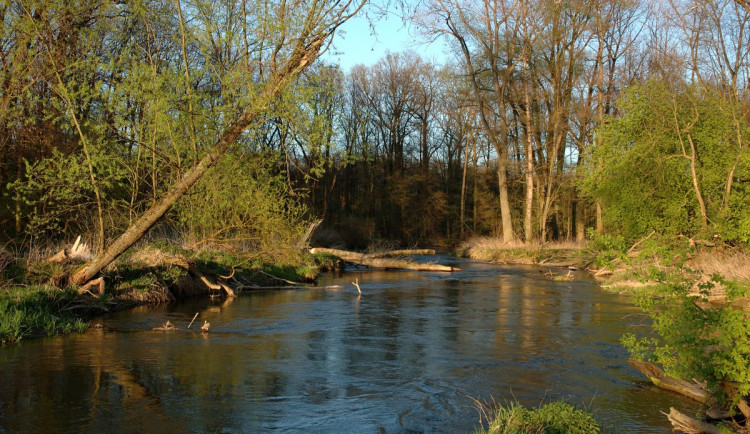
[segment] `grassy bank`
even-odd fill
[[[478,237],[462,243],[457,250],[457,255],[485,262],[507,264],[532,265],[565,266],[587,267],[593,263],[594,256],[588,248],[588,243],[557,242],[553,243],[525,243],[521,242],[505,243],[500,239],[489,237]]]
[[[239,253],[207,248],[191,251],[166,242],[152,242],[129,250],[100,274],[104,279],[103,294],[94,289],[81,293],[80,289],[69,283],[67,278],[81,263],[58,263],[45,261],[56,249],[27,249],[24,254],[15,254],[6,250],[0,253],[0,344],[13,343],[30,337],[82,331],[87,327],[87,322],[92,316],[141,304],[158,304],[195,296],[222,295],[225,287],[236,293],[258,288],[277,287],[314,282],[321,268],[334,266],[335,260],[326,256],[301,253],[286,256],[283,261],[271,262],[256,256],[252,257]]]
[[[621,338],[633,358],[664,370],[667,377],[683,382],[686,396],[706,396],[706,417],[693,418],[684,414],[683,422],[714,430],[725,429],[729,432],[746,432],[750,418],[750,292],[750,252],[742,246],[723,244],[717,239],[698,241],[683,236],[667,237],[654,233],[634,242],[626,242],[622,237],[593,235],[587,245],[575,246],[543,245],[505,245],[496,240],[480,239],[465,244],[461,254],[484,261],[519,264],[570,265],[585,268],[601,280],[605,289],[629,295],[650,319],[648,328],[635,327]],[[512,406],[498,410],[499,428],[489,432],[529,432],[524,429],[506,428],[508,420],[520,420],[528,417],[525,410]],[[670,419],[677,429],[685,429],[673,417],[671,411]],[[658,386],[663,382],[650,374],[646,374]]]
[[[59,333],[80,332],[87,327],[86,322],[74,313],[76,295],[74,291],[64,290],[50,286],[8,286],[0,288],[0,344],[10,343],[19,341],[26,337],[50,335]]]
[[[649,286],[691,278],[697,280],[709,276],[718,275],[727,280],[750,284],[750,252],[737,247],[696,245],[687,238],[667,238],[651,236],[630,244],[620,237],[592,234],[591,239],[583,243],[505,243],[498,238],[480,237],[464,242],[457,250],[457,255],[485,262],[507,264],[556,266],[573,266],[587,270],[603,281],[605,287],[619,290],[638,289]]]

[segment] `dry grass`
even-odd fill
[[[478,237],[464,242],[458,249],[459,254],[479,261],[529,265],[556,262],[569,263],[584,248],[586,244],[571,242],[560,242],[542,243],[538,242],[526,243],[519,241],[508,243],[503,242],[502,239],[490,237]]]
[[[714,274],[718,274],[729,280],[746,281],[750,281],[750,253],[737,251],[708,250],[704,250],[699,252],[689,260],[688,265],[691,269],[698,271],[702,274],[710,276]]]
[[[152,246],[148,246],[137,251],[130,259],[131,263],[144,265],[149,267],[172,266],[176,264],[187,264],[187,259],[179,255],[178,255],[164,251]]]

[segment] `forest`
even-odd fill
[[[652,257],[674,265],[679,257],[689,261],[700,247],[747,254],[750,243],[750,4],[745,0],[435,0],[387,2],[360,0],[96,0],[5,0],[0,6],[0,176],[0,288],[24,286],[35,272],[18,271],[81,238],[89,249],[84,264],[51,272],[54,286],[85,286],[136,245],[157,242],[180,251],[165,259],[199,276],[194,263],[183,260],[187,252],[215,252],[272,264],[300,264],[303,247],[316,246],[357,250],[421,246],[453,249],[471,238],[490,237],[503,245],[527,247],[569,243],[598,249],[597,265],[615,267],[651,242]],[[748,363],[750,352],[748,321],[742,309],[699,307],[691,297],[722,287],[729,302],[747,299],[743,283],[724,282],[720,276],[699,282],[700,290],[686,290],[667,266],[650,264],[640,278],[671,284],[693,316],[670,314],[657,296],[642,300],[664,342],[625,338],[632,351],[688,378],[702,378],[748,418]],[[340,26],[358,13],[376,21],[381,14],[396,14],[418,32],[419,43],[441,40],[450,48],[443,63],[424,58],[415,50],[393,50],[374,62],[343,70],[325,57]],[[679,330],[706,330],[702,348],[728,348],[714,340],[724,332],[736,345],[721,363],[688,349]]]
[[[329,33],[352,12],[351,6],[332,11],[241,2],[10,2],[2,7],[2,104],[0,108],[2,163],[0,167],[2,238],[15,243],[48,243],[82,236],[100,251],[169,193],[208,154],[216,165],[171,202],[154,229],[195,246],[213,242],[261,251],[298,239],[310,221],[323,220],[319,242],[363,248],[377,239],[409,244],[459,241],[475,235],[491,235],[509,241],[585,240],[587,229],[621,234],[632,241],[652,231],[690,237],[720,237],[733,245],[750,243],[748,128],[748,10],[741,2],[638,1],[560,2],[490,1],[478,4],[434,0],[413,6],[403,18],[416,24],[425,39],[444,38],[452,48],[447,65],[431,64],[412,51],[390,53],[371,66],[360,65],[347,72],[318,60],[290,73],[251,119],[238,119],[281,74],[295,48],[293,36],[304,20],[319,19],[302,49],[315,58],[330,42]],[[244,124],[229,143],[217,144],[239,120]]]

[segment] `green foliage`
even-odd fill
[[[68,312],[61,310],[73,299],[74,294],[70,292],[64,292],[58,289],[47,286],[29,286],[27,287],[8,287],[0,288],[0,343],[7,343],[18,342],[28,336],[62,333],[81,332],[86,328],[86,324]]]
[[[9,189],[20,196],[28,207],[25,224],[26,232],[36,240],[65,235],[71,236],[83,233],[91,233],[96,225],[95,196],[84,154],[80,153],[66,154],[55,149],[50,157],[26,165],[25,177],[19,181],[9,184]],[[102,149],[95,149],[91,154],[98,186],[106,207],[110,212],[120,206],[125,194],[124,190],[126,177],[125,170],[111,154]]]
[[[215,170],[206,175],[176,207],[178,221],[187,233],[188,239],[197,244],[208,242],[249,251],[261,252],[268,258],[281,261],[297,253],[289,249],[299,241],[307,228],[308,223],[305,219],[305,210],[288,186],[272,155],[251,155],[236,151],[219,162]]]
[[[692,236],[701,235],[701,213],[691,173],[691,140],[695,147],[695,167],[699,191],[706,204],[709,221],[729,239],[743,241],[749,238],[746,207],[740,203],[747,200],[747,185],[734,183],[729,197],[725,197],[729,174],[737,162],[734,178],[747,177],[747,150],[737,142],[736,125],[733,120],[740,110],[718,96],[695,86],[671,87],[660,81],[651,81],[644,84],[631,86],[618,103],[624,115],[609,120],[600,130],[600,141],[587,160],[587,174],[581,185],[583,189],[603,202],[606,222],[629,240],[635,240],[654,230],[669,235],[685,234]]]
[[[512,434],[533,433],[556,434],[592,434],[601,432],[599,425],[591,414],[564,402],[552,402],[539,408],[529,409],[516,403],[505,406],[500,406],[495,410],[494,419],[490,421],[488,430],[480,432],[492,434]]]
[[[589,228],[588,235],[590,240],[589,249],[593,251],[595,255],[595,259],[594,264],[600,268],[613,266],[616,260],[623,260],[627,258],[628,245],[624,238],[620,235],[599,234],[595,231]]]
[[[665,371],[676,377],[706,381],[711,390],[720,398],[734,402],[750,393],[750,322],[743,310],[733,307],[733,303],[750,295],[750,288],[734,282],[727,282],[715,276],[709,281],[697,284],[698,294],[688,291],[695,282],[685,282],[663,285],[657,293],[645,294],[636,301],[652,319],[654,330],[659,337],[638,337],[631,333],[624,336],[622,341],[629,349],[634,358],[649,360],[664,367]],[[722,304],[709,303],[708,295],[718,285],[722,285],[727,301]],[[723,385],[733,385],[735,392],[728,397]]]

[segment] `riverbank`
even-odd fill
[[[287,256],[281,261],[271,262],[217,249],[186,250],[165,242],[144,244],[125,253],[101,274],[102,280],[96,285],[88,287],[77,287],[68,283],[68,277],[82,262],[49,260],[54,249],[29,252],[23,255],[3,251],[0,272],[0,344],[15,343],[27,338],[82,331],[88,326],[88,320],[94,316],[145,304],[159,304],[197,296],[220,296],[254,289],[308,284],[315,281],[321,269],[335,266],[336,260],[326,255],[314,255],[302,252]]]
[[[484,237],[472,239],[459,246],[456,251],[456,255],[484,262],[493,263],[584,269],[598,279],[605,289],[621,292],[641,292],[642,288],[655,287],[661,284],[687,279],[700,280],[710,276],[719,275],[724,279],[750,285],[750,253],[742,249],[715,245],[710,246],[696,245],[688,239],[666,239],[650,236],[631,244],[626,243],[621,237],[596,236],[582,243],[563,242],[551,243],[503,243],[501,239]]]
[[[704,404],[706,415],[697,419],[672,408],[668,416],[676,430],[690,432],[712,432],[723,429],[733,432],[746,432],[750,412],[750,300],[750,252],[740,247],[705,241],[698,242],[686,237],[659,237],[653,233],[630,245],[619,237],[595,236],[585,245],[506,245],[497,240],[487,239],[472,240],[463,246],[459,253],[478,260],[508,264],[558,265],[585,269],[597,278],[605,290],[630,295],[633,301],[651,320],[654,333],[626,333],[620,341],[631,353],[631,364],[649,366],[661,372],[661,377],[639,368],[655,385],[683,394]],[[572,278],[566,268],[548,274],[552,278]]]

